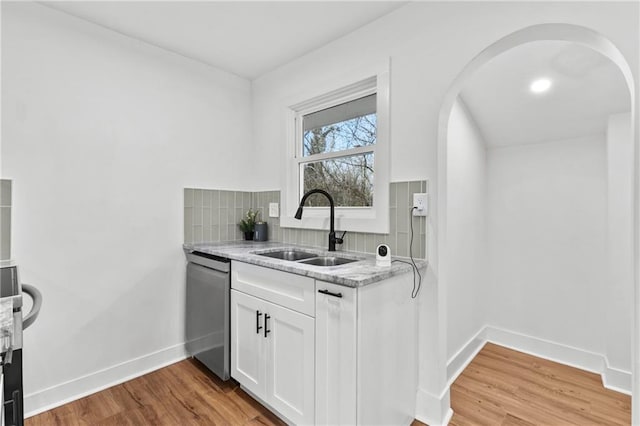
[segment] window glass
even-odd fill
[[[353,148],[372,145],[376,143],[376,95],[374,94],[303,116],[303,143],[302,156],[308,156],[316,154],[341,151]]]
[[[322,189],[330,193],[338,207],[373,207],[374,151],[377,135],[376,93],[308,114],[303,115],[302,154],[300,165],[301,190],[299,197],[311,189]],[[306,201],[308,206],[328,206],[328,200],[324,197],[314,195]]]
[[[313,189],[323,189],[332,195],[336,206],[363,207],[369,207],[373,205],[374,175],[374,152],[356,155],[346,156],[320,161],[301,164],[303,193]],[[306,205],[311,207],[328,206],[328,200],[323,196],[315,194],[307,199]]]

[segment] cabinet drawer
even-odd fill
[[[235,261],[233,261],[231,271],[231,286],[235,289],[305,314],[315,318],[315,304],[314,279],[298,275]]]

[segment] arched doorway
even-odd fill
[[[525,28],[499,40],[480,53],[465,67],[448,90],[440,111],[438,139],[438,249],[438,269],[440,273],[440,283],[446,294],[448,278],[447,263],[448,250],[447,219],[448,206],[447,192],[449,187],[447,180],[448,133],[450,116],[457,98],[467,80],[492,59],[509,50],[527,43],[538,41],[567,41],[592,49],[606,57],[618,67],[623,76],[629,91],[632,121],[630,130],[633,142],[634,154],[629,160],[629,168],[637,175],[638,135],[638,124],[636,114],[635,86],[630,68],[622,55],[612,43],[592,30],[582,27],[566,24],[543,24]],[[632,346],[634,353],[632,366],[633,376],[633,424],[640,423],[640,413],[638,397],[640,379],[637,364],[639,339],[637,335],[640,330],[638,304],[640,293],[638,286],[637,271],[635,271],[634,287],[634,323],[632,329]],[[632,258],[637,259],[638,219],[636,214],[632,225],[635,244]],[[632,195],[634,207],[638,204],[638,193],[637,182],[633,182]],[[444,296],[445,302],[449,295]]]

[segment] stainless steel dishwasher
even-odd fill
[[[230,260],[198,251],[189,251],[185,253],[188,261],[187,267],[186,292],[186,346],[188,353],[197,359],[222,380],[228,380],[230,376]]]

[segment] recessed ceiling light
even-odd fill
[[[551,80],[550,80],[546,78],[542,78],[536,80],[531,83],[530,88],[531,92],[536,93],[542,93],[548,91],[551,86]]]

